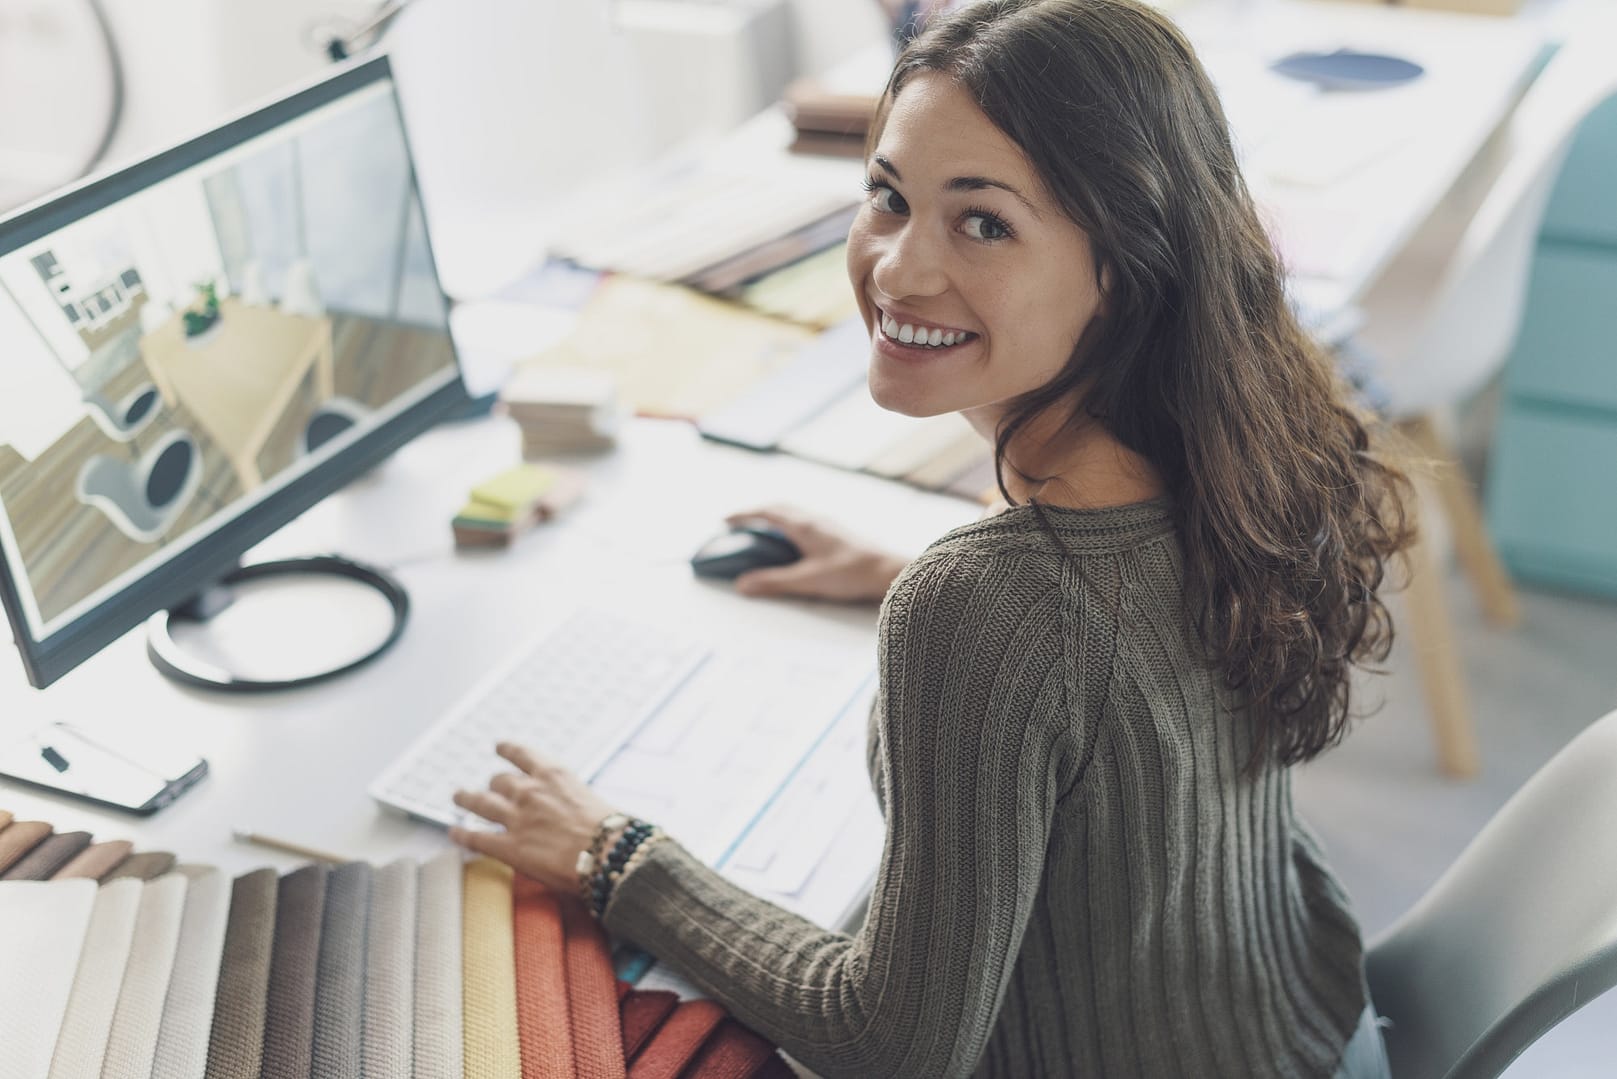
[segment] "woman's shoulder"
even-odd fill
[[[1084,508],[1026,503],[1009,507],[1000,502],[976,521],[950,530],[929,546],[925,554],[970,552],[981,557],[1010,556],[1031,552],[1068,557],[1116,555],[1174,534],[1171,499],[1162,498],[1098,508]]]

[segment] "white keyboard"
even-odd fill
[[[476,824],[450,800],[457,789],[481,789],[496,772],[510,768],[493,751],[497,741],[521,742],[590,780],[635,731],[704,663],[710,651],[673,634],[602,611],[582,610],[513,655],[458,706],[426,732],[368,788],[375,800],[415,817],[441,824]]]

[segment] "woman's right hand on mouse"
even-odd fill
[[[908,559],[857,543],[830,524],[793,507],[775,506],[736,513],[725,519],[731,527],[762,524],[779,530],[801,550],[802,558],[788,565],[750,571],[735,578],[735,590],[750,596],[792,596],[851,602],[880,602]]]

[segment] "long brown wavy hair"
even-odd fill
[[[1267,751],[1286,764],[1309,759],[1342,738],[1349,722],[1352,667],[1385,659],[1394,633],[1379,594],[1390,559],[1413,540],[1408,480],[1393,459],[1376,451],[1367,416],[1356,408],[1329,360],[1301,329],[1284,295],[1282,268],[1240,173],[1217,94],[1186,39],[1167,18],[1136,0],[985,0],[937,19],[901,53],[878,111],[878,124],[911,75],[935,71],[959,82],[992,122],[1025,151],[1050,193],[1091,240],[1104,302],[1056,378],[1013,402],[996,435],[996,463],[1003,495],[1007,447],[1026,423],[1051,409],[1068,408],[1070,423],[1096,422],[1154,466],[1170,494],[1183,549],[1185,605],[1208,661],[1252,713],[1258,733],[1252,764]]]

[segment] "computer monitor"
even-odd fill
[[[0,593],[30,682],[43,688],[152,614],[184,603],[237,571],[244,552],[466,401],[388,60],[378,55],[173,148],[0,219]]]

